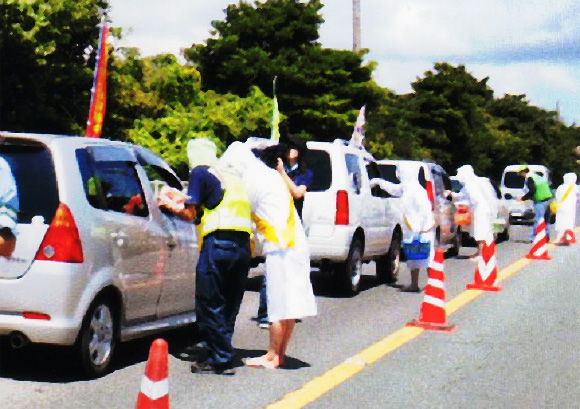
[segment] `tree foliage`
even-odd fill
[[[365,53],[323,48],[318,42],[318,29],[323,20],[320,14],[322,3],[318,0],[269,0],[252,4],[244,2],[227,7],[225,20],[213,21],[214,35],[203,44],[195,44],[184,53],[188,62],[184,64],[171,54],[142,58],[137,49],[117,49],[109,57],[107,108],[103,131],[104,138],[132,141],[160,153],[184,178],[187,172],[186,145],[191,138],[206,137],[214,140],[222,150],[234,140],[243,140],[249,136],[269,137],[272,112],[272,81],[277,76],[277,95],[282,116],[281,129],[317,140],[349,139],[360,107],[367,105],[366,147],[378,158],[430,159],[440,163],[452,175],[461,164],[472,163],[477,173],[498,179],[505,165],[516,163],[535,163],[548,165],[557,184],[564,172],[578,170],[574,148],[580,144],[580,127],[563,125],[554,112],[531,106],[524,95],[507,95],[496,99],[485,78],[479,81],[463,67],[440,62],[411,84],[413,92],[401,95],[378,86],[371,78],[375,63],[362,63]],[[89,105],[101,11],[109,6],[107,0],[4,0],[0,5],[3,25],[0,40],[0,129],[17,131],[84,134]],[[113,29],[114,36],[122,36],[121,29]]]
[[[87,59],[87,50],[97,45],[100,17],[100,11],[108,7],[107,0],[5,0],[0,3],[0,15],[2,19],[2,34],[0,38],[0,128],[10,130],[61,133],[74,133],[84,130],[90,99],[94,59]]]
[[[245,97],[252,86],[257,86],[266,94],[271,96],[273,79],[277,77],[277,94],[280,110],[288,118],[281,126],[285,132],[308,134],[313,138],[321,140],[331,140],[349,135],[360,107],[365,104],[373,105],[379,96],[378,88],[371,79],[374,63],[364,64],[362,59],[366,50],[356,54],[350,51],[322,48],[318,42],[318,29],[323,20],[319,12],[323,4],[318,0],[301,1],[295,0],[269,0],[262,3],[256,2],[252,5],[244,2],[227,7],[225,20],[212,22],[214,37],[207,39],[206,44],[195,44],[185,52],[185,57],[196,64],[201,74],[203,89],[212,89],[220,93],[232,93]]]
[[[266,136],[263,130],[268,130],[268,122],[272,112],[272,100],[266,96],[256,87],[252,88],[245,99],[232,94],[219,94],[214,91],[201,91],[200,73],[193,66],[180,64],[174,55],[162,55],[140,59],[136,50],[125,50],[123,57],[115,58],[112,68],[111,81],[111,105],[108,110],[104,133],[112,139],[123,139],[146,147],[161,155],[184,177],[187,173],[187,158],[186,151],[187,143],[193,138],[202,137],[213,139],[221,150],[235,140],[246,138],[253,135]]]

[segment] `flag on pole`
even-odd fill
[[[359,112],[351,139],[349,142],[349,146],[352,146],[359,149],[363,149],[363,145],[364,133],[363,127],[365,123],[365,116],[366,104],[361,107]]]
[[[280,138],[279,127],[279,112],[275,86],[276,86],[276,76],[273,81],[273,111],[271,127],[271,141],[278,143]]]
[[[102,27],[99,38],[99,44],[97,52],[97,57],[92,90],[91,91],[91,98],[89,116],[87,121],[86,136],[98,138],[101,134],[106,106],[106,74],[108,58],[108,52],[107,41],[109,34],[109,29],[105,23]]]

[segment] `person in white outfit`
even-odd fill
[[[579,192],[579,190],[576,184],[577,176],[575,173],[566,173],[563,178],[563,183],[557,188],[554,203],[557,208],[556,213],[556,220],[555,224],[556,236],[556,242],[560,242],[564,234],[568,230],[573,230],[575,226],[577,199]]]
[[[464,165],[457,169],[457,179],[463,183],[467,194],[472,205],[473,217],[471,236],[475,239],[478,247],[476,253],[470,257],[474,260],[481,254],[483,243],[493,241],[493,225],[497,212],[497,208],[493,202],[491,203],[485,192],[487,188],[479,177],[475,175],[474,171],[471,165]]]
[[[315,299],[310,278],[310,256],[302,224],[294,206],[292,196],[282,176],[274,169],[269,167],[254,155],[248,147],[241,143],[234,141],[219,160],[219,166],[225,166],[235,169],[241,177],[249,194],[252,212],[256,227],[255,232],[264,252],[266,261],[267,299],[268,317],[270,324],[270,345],[266,354],[260,357],[245,359],[246,366],[274,369],[282,365],[296,319],[317,315],[317,311]]]
[[[411,279],[410,285],[404,287],[399,291],[406,292],[420,292],[419,281],[420,268],[428,268],[429,261],[433,254],[435,238],[435,221],[430,200],[425,187],[426,183],[425,175],[427,170],[422,164],[419,168],[413,167],[403,167],[400,169],[401,175],[401,180],[405,181],[402,192],[401,199],[404,211],[404,220],[407,228],[403,238],[403,242],[410,242],[417,238],[422,242],[430,242],[430,254],[426,259],[407,260],[406,264],[410,271]]]

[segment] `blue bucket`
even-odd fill
[[[411,241],[403,241],[401,245],[404,252],[406,256],[407,260],[423,260],[428,259],[430,254],[431,248],[431,244],[429,241],[425,242],[421,241],[417,236]]]

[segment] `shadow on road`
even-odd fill
[[[58,383],[68,383],[88,380],[80,368],[79,360],[72,348],[37,345],[30,345],[19,350],[13,350],[3,342],[0,346],[0,377],[23,381]],[[200,341],[195,324],[184,328],[168,331],[161,334],[150,336],[137,340],[120,343],[113,359],[111,372],[117,371],[136,364],[147,361],[151,344],[156,338],[162,338],[168,342],[170,354],[183,350],[189,345],[193,345]]]

